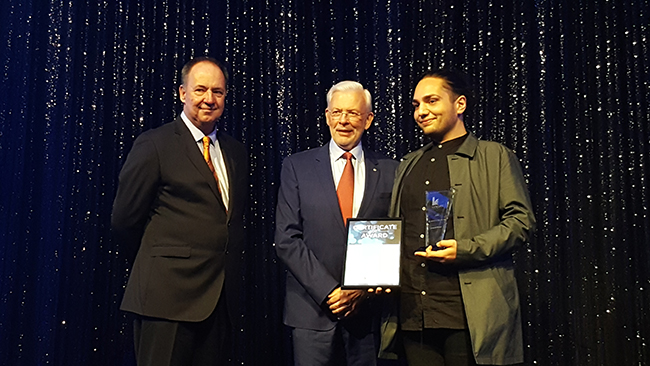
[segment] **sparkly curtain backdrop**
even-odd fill
[[[367,146],[397,158],[425,143],[411,116],[410,96],[418,75],[428,68],[451,66],[467,70],[476,83],[477,104],[469,113],[467,126],[482,138],[496,140],[514,149],[522,161],[539,225],[536,236],[516,254],[522,301],[527,365],[650,365],[650,224],[647,174],[650,155],[650,44],[650,4],[648,0],[532,1],[420,1],[223,1],[66,1],[0,0],[0,172],[0,364],[7,365],[134,365],[130,317],[118,310],[133,251],[113,239],[108,225],[119,171],[136,135],[173,119],[182,110],[177,95],[179,68],[192,56],[208,54],[226,61],[231,67],[231,84],[221,127],[248,146],[251,160],[251,200],[245,283],[239,294],[243,303],[235,358],[239,365],[285,365],[291,362],[291,347],[281,320],[284,270],[275,257],[273,246],[274,212],[281,162],[286,155],[324,144],[330,138],[324,119],[325,93],[333,83],[347,78],[361,81],[374,94],[375,122],[364,140]]]

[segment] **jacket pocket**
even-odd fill
[[[152,257],[172,257],[185,258],[189,258],[191,254],[191,248],[186,246],[153,246],[150,252]]]
[[[519,298],[518,298],[516,281],[514,277],[514,270],[501,267],[493,267],[492,271],[495,280],[502,293],[507,304],[514,310],[519,307]]]

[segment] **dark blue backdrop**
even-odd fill
[[[251,159],[251,207],[246,284],[240,293],[246,325],[239,333],[238,362],[253,365],[288,365],[291,355],[281,322],[283,271],[273,251],[274,210],[281,160],[289,154],[325,143],[329,138],[323,115],[326,91],[333,83],[347,78],[361,81],[374,94],[376,119],[364,142],[370,147],[398,158],[424,143],[411,115],[410,96],[417,76],[429,67],[452,66],[465,69],[474,77],[479,100],[467,123],[482,138],[497,140],[514,149],[522,160],[540,227],[535,237],[516,254],[523,309],[527,365],[641,365],[650,363],[650,234],[648,168],[650,161],[650,5],[648,0],[533,0],[484,0],[278,1],[111,0],[68,1],[0,0],[0,362],[5,365],[133,365],[130,320],[118,308],[128,273],[128,249],[112,239],[109,222],[118,172],[137,134],[173,119],[181,109],[177,94],[179,68],[194,55],[208,54],[226,61],[231,67],[232,80],[222,127],[248,146]]]

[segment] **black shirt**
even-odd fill
[[[412,254],[420,248],[425,246],[425,191],[441,191],[450,189],[450,182],[447,156],[455,153],[468,134],[441,144],[435,143],[426,150],[421,158],[404,178],[403,183],[400,211],[405,223],[405,233],[402,266],[402,291],[400,312],[401,326],[403,330],[420,330],[424,328],[438,328],[463,329],[467,327],[463,306],[457,269],[453,265],[434,262]],[[451,214],[444,239],[454,239],[454,229]]]

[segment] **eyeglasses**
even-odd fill
[[[348,120],[353,121],[357,121],[361,120],[362,116],[363,115],[359,112],[354,110],[350,111],[333,110],[329,112],[332,118],[336,120],[339,120],[347,116]]]

